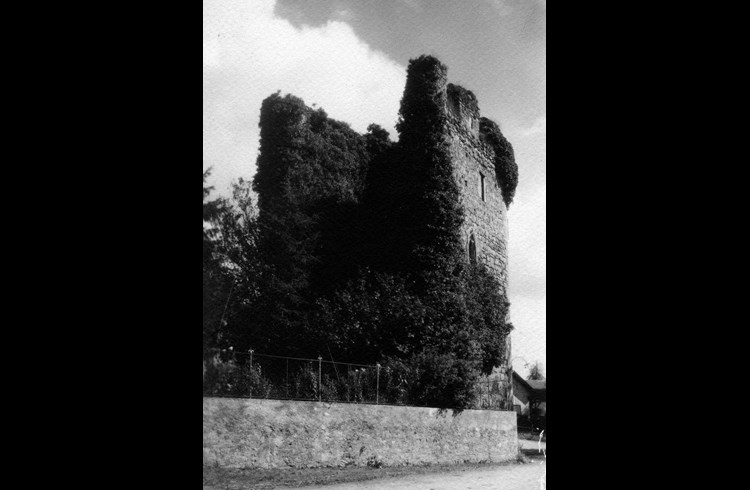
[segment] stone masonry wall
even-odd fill
[[[503,200],[502,191],[498,182],[494,164],[494,155],[492,149],[480,141],[478,129],[477,125],[466,119],[474,119],[473,114],[462,114],[460,119],[455,117],[449,111],[449,131],[454,172],[454,176],[461,190],[461,201],[465,214],[465,221],[461,233],[467,252],[470,235],[474,234],[477,250],[477,260],[485,265],[499,281],[505,295],[508,286],[507,266],[508,258],[507,245],[508,241],[507,208]],[[485,201],[481,196],[481,175],[484,175]]]
[[[449,85],[447,96],[446,111],[448,118],[448,128],[454,176],[461,192],[461,204],[464,209],[465,219],[461,233],[468,260],[469,240],[473,233],[475,241],[477,261],[483,264],[500,282],[502,294],[507,298],[508,286],[508,209],[504,201],[494,164],[494,150],[482,141],[479,129],[479,109],[473,95],[467,97],[465,89]],[[512,383],[509,375],[510,343],[510,335],[506,342],[506,364],[495,369],[489,380],[492,392],[504,394],[496,400],[504,399],[512,400]],[[484,176],[484,201],[481,192],[481,176]],[[483,384],[488,382],[488,377],[482,377],[479,382]],[[510,321],[509,312],[506,321]]]
[[[500,462],[516,459],[518,448],[515,412],[466,410],[458,414],[433,408],[346,404],[333,404],[312,402],[221,398],[203,398],[203,464],[240,468],[322,467],[382,465],[386,466],[474,462]]]

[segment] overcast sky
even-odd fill
[[[259,113],[262,100],[278,90],[301,97],[307,105],[324,108],[330,117],[347,122],[356,130],[363,133],[370,122],[382,125],[396,141],[395,125],[409,58],[431,53],[448,66],[448,80],[473,91],[478,99],[481,114],[497,122],[514,147],[519,170],[519,186],[510,211],[510,292],[514,367],[525,375],[525,362],[540,361],[546,365],[546,0],[203,0],[203,168],[213,167],[211,182],[219,195],[228,195],[230,182],[240,177],[253,178],[259,141]]]

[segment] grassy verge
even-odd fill
[[[505,463],[493,463],[449,464],[422,466],[385,467],[380,468],[364,467],[322,468],[297,469],[293,468],[275,469],[242,469],[203,467],[203,481],[204,489],[239,490],[253,489],[262,490],[277,488],[284,488],[346,483],[403,476],[447,472],[454,472],[473,471],[479,469],[489,469],[499,466],[517,463],[514,461]]]

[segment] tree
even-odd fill
[[[527,378],[529,380],[544,380],[546,379],[543,372],[543,365],[540,361],[536,361],[530,368],[530,372]]]
[[[541,405],[546,399],[546,388],[542,390],[537,390],[535,395],[530,399],[530,419],[534,427],[541,428],[539,429],[546,428],[546,416],[541,416]],[[545,386],[546,384],[546,380],[543,371],[543,366],[540,361],[536,361],[530,368],[530,372],[527,378],[529,380],[545,380]]]
[[[259,326],[255,319],[260,302],[265,269],[258,248],[259,236],[257,212],[253,198],[252,183],[241,178],[232,183],[232,198],[224,201],[221,212],[216,222],[217,234],[215,254],[220,261],[223,274],[231,284],[222,315],[222,345],[243,352],[252,347],[263,347],[263,345],[253,345]]]
[[[210,356],[211,350],[219,343],[223,315],[227,298],[231,285],[222,267],[220,258],[217,252],[217,239],[218,233],[217,224],[225,209],[225,202],[220,199],[209,199],[213,188],[207,185],[207,179],[210,174],[211,168],[203,172],[203,347],[204,359]]]
[[[381,151],[388,146],[387,133],[373,126],[367,138],[352,130],[347,124],[330,119],[322,109],[309,109],[300,98],[275,94],[262,101],[260,124],[260,149],[252,188],[258,193],[259,225],[258,249],[264,268],[265,278],[260,292],[262,308],[257,311],[265,328],[273,338],[276,352],[291,355],[307,355],[323,346],[298,342],[302,338],[314,339],[321,326],[310,323],[319,298],[331,294],[356,275],[361,262],[358,258],[359,234],[362,224],[358,216],[358,206],[370,160],[368,147],[375,151]]]

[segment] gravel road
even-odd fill
[[[461,489],[484,490],[546,490],[546,460],[535,458],[528,464],[518,464],[466,471],[461,471],[424,475],[417,475],[385,479],[372,480],[363,482],[321,486],[302,487],[306,490],[333,490],[356,489],[368,490],[381,489],[436,490],[456,490]]]

